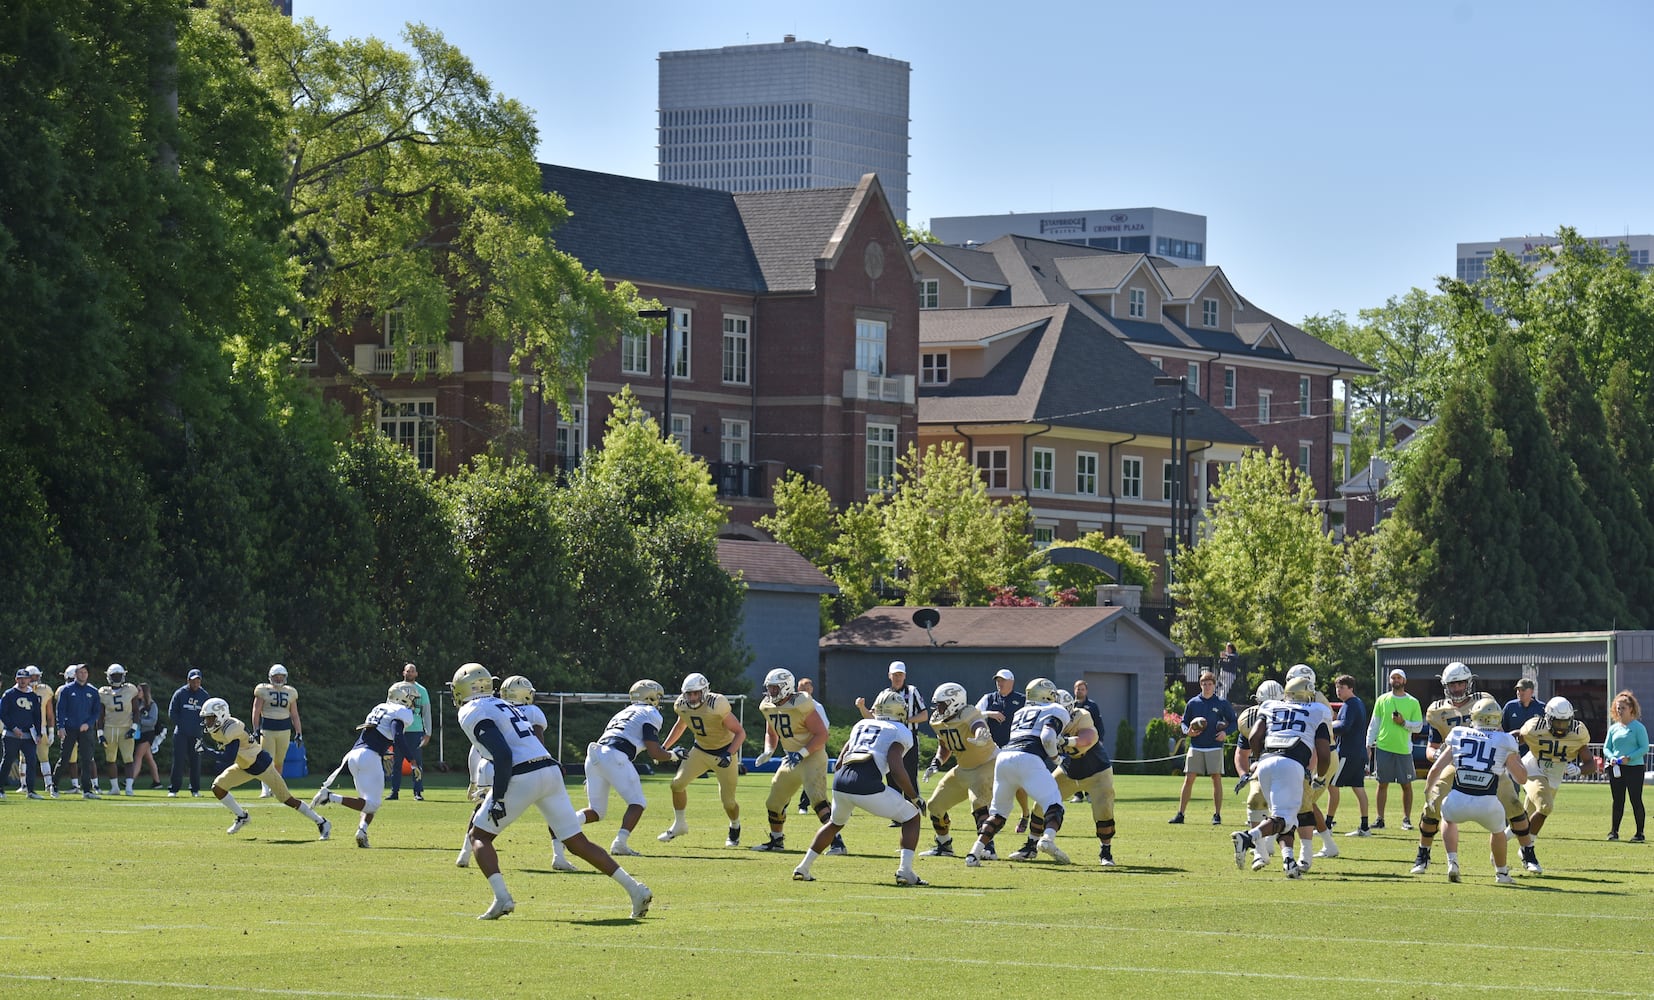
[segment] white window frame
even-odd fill
[[[685,454],[691,454],[692,428],[691,414],[674,413],[670,417],[670,436]]]
[[[1091,496],[1098,496],[1099,454],[1092,452],[1077,452],[1075,466],[1076,485],[1075,492],[1080,495]]]
[[[673,311],[673,336],[676,342],[673,346],[672,357],[672,376],[674,380],[687,380],[691,377],[692,311],[688,309],[675,309]]]
[[[1224,373],[1223,406],[1227,409],[1234,409],[1236,405],[1237,391],[1237,373],[1235,367],[1225,365]]]
[[[866,426],[866,464],[864,476],[865,489],[869,492],[876,492],[882,489],[881,482],[893,479],[896,471],[896,451],[898,436],[898,425],[869,421]]]
[[[1258,422],[1261,426],[1271,423],[1271,412],[1272,390],[1266,389],[1258,389]]]
[[[556,454],[567,459],[578,459],[582,453],[584,412],[583,406],[576,406],[571,408],[572,421],[565,423],[559,417],[554,432],[554,449]]]
[[[389,348],[408,343],[406,318],[403,310],[399,307],[387,310],[383,316],[383,346]]]
[[[921,279],[920,304],[920,309],[935,309],[939,307],[939,280],[932,278]]]
[[[1055,450],[1051,448],[1035,447],[1031,451],[1030,487],[1032,491],[1046,493],[1054,492]]]
[[[722,462],[743,465],[750,463],[750,422],[742,419],[721,419],[720,454]]]
[[[1198,397],[1201,391],[1201,367],[1199,362],[1192,361],[1187,363],[1187,381],[1186,388],[1189,393]]]
[[[1174,464],[1172,460],[1168,459],[1162,461],[1162,501],[1169,501],[1173,500],[1173,488],[1175,481]]]
[[[1216,298],[1205,298],[1202,302],[1202,319],[1204,327],[1213,328],[1218,327],[1220,322],[1219,304]]]
[[[1313,452],[1313,442],[1308,440],[1299,440],[1298,445],[1298,471],[1305,476],[1310,475],[1310,464]]]
[[[1143,499],[1143,460],[1141,456],[1122,455],[1120,467],[1120,497],[1128,499]]]
[[[1125,541],[1131,549],[1139,553],[1143,552],[1146,535],[1146,529],[1139,526],[1124,526],[1120,531],[1120,537]]]
[[[1311,403],[1312,381],[1310,376],[1302,374],[1299,378],[1299,403],[1298,410],[1299,416],[1311,417],[1312,408]]]
[[[1164,370],[1163,358],[1156,356],[1150,356],[1148,360],[1158,370]]]
[[[1041,549],[1048,547],[1053,544],[1056,539],[1056,525],[1048,523],[1040,523],[1036,522],[1033,527],[1032,538],[1034,546]]]
[[[646,376],[650,374],[650,343],[651,339],[647,333],[631,334],[623,334],[620,339],[620,365],[622,374]]]
[[[1146,289],[1139,287],[1128,288],[1128,318],[1141,319],[1147,319],[1146,306]]]
[[[722,383],[733,385],[750,385],[750,349],[751,345],[750,326],[750,317],[743,315],[725,315],[723,319],[722,364]]]
[[[989,489],[1009,489],[1009,449],[1004,447],[985,447],[973,449],[973,463]]]
[[[881,320],[862,318],[857,318],[855,322],[856,341],[855,360],[855,369],[877,376],[883,376],[887,373],[886,354],[888,324]]]
[[[951,359],[948,351],[921,353],[920,385],[947,385],[951,377]]]
[[[436,453],[436,397],[381,400],[378,429],[394,442],[412,450],[420,469],[434,469]]]

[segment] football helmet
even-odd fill
[[[1308,665],[1304,663],[1296,663],[1287,672],[1286,677],[1287,681],[1300,677],[1306,678],[1313,687],[1316,683],[1316,675],[1314,670]]]
[[[697,709],[710,691],[710,681],[698,671],[685,676],[681,686],[681,693],[689,707]]]
[[[66,667],[64,675],[66,681],[71,683],[75,682],[77,676],[77,672],[80,665],[76,664],[71,664]]]
[[[37,680],[43,676],[41,670],[38,666],[30,664],[25,668],[31,676]]]
[[[491,695],[493,688],[493,679],[486,668],[479,663],[471,662],[462,665],[455,673],[450,683],[453,701],[458,706],[476,698]]]
[[[517,705],[526,705],[533,703],[535,695],[535,689],[531,681],[522,675],[513,675],[500,684],[498,695],[501,699],[509,703]]]
[[[1552,734],[1559,737],[1567,734],[1574,717],[1574,708],[1568,699],[1559,696],[1551,699],[1545,705],[1545,718]]]
[[[230,718],[230,709],[227,701],[221,698],[215,697],[207,700],[200,709],[200,717],[204,730],[216,730],[226,721]]]
[[[902,695],[893,690],[887,689],[879,694],[875,700],[872,709],[875,718],[884,719],[897,722],[905,722],[908,714],[907,703]]]
[[[110,684],[117,686],[124,683],[125,678],[127,671],[120,663],[113,663],[106,669],[106,676]]]
[[[1463,663],[1455,661],[1445,666],[1440,679],[1444,694],[1448,701],[1456,706],[1461,706],[1471,700],[1475,678],[1469,667]]]
[[[283,664],[277,663],[271,666],[268,672],[268,679],[270,683],[279,685],[286,683],[288,676],[288,671]]]
[[[1054,702],[1070,712],[1074,711],[1075,701],[1074,696],[1068,691],[1058,687],[1055,692],[1054,698]]]
[[[1045,704],[1053,702],[1056,698],[1057,686],[1048,678],[1039,677],[1029,682],[1025,690],[1025,696],[1027,704]]]
[[[764,683],[766,693],[773,703],[778,705],[788,699],[794,693],[795,687],[794,675],[788,670],[784,668],[774,668],[767,674]]]
[[[418,687],[411,682],[399,681],[388,687],[387,700],[392,703],[403,705],[411,709],[418,704]]]
[[[943,723],[955,718],[961,713],[967,704],[968,696],[962,685],[952,682],[947,682],[938,686],[933,694],[932,705],[932,721]]]
[[[1273,701],[1283,700],[1285,696],[1284,689],[1280,682],[1273,680],[1264,680],[1258,685],[1252,698],[1256,703],[1261,704],[1267,701]]]
[[[1471,709],[1472,725],[1476,728],[1486,730],[1501,730],[1503,721],[1503,710],[1499,703],[1490,695],[1483,694],[1476,699]]]
[[[1306,703],[1315,701],[1315,686],[1308,678],[1301,676],[1289,679],[1284,687],[1285,699],[1293,702]]]
[[[664,694],[664,689],[658,682],[648,679],[642,679],[634,683],[629,690],[629,697],[631,702],[637,704],[647,704],[653,706],[658,706]]]

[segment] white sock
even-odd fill
[[[1317,835],[1325,847],[1330,848],[1335,847],[1331,829],[1324,831],[1318,831]]]
[[[806,851],[803,859],[797,867],[796,870],[806,875],[810,874],[811,867],[819,855],[812,847]]]
[[[915,855],[915,850],[903,848],[900,853],[900,870],[908,872],[912,872]]]
[[[687,829],[686,809],[674,809],[675,817],[673,826],[678,829]]]
[[[468,829],[462,840],[462,845],[460,855],[461,858],[469,860],[472,856],[472,838]]]
[[[622,827],[617,833],[615,837],[615,842],[622,845],[627,845],[631,831]]]
[[[299,802],[298,811],[308,819],[314,823],[322,823],[322,817],[318,814],[307,804],[303,802]]]
[[[638,885],[637,881],[622,868],[617,867],[610,877],[619,883],[629,891],[635,889]]]
[[[509,901],[511,898],[509,893],[506,888],[503,874],[496,873],[487,877],[488,882],[494,893],[496,900],[503,902]]]
[[[561,861],[566,862],[563,843],[559,840],[554,838],[553,841],[554,861]]]
[[[239,818],[246,811],[242,809],[231,794],[226,794],[220,801],[231,813]]]
[[[1446,853],[1447,861],[1451,864],[1458,864],[1458,852],[1452,851]]]
[[[134,783],[134,778],[127,778],[125,781],[125,790],[129,793],[133,791]]]
[[[1272,856],[1275,850],[1276,840],[1275,836],[1266,836],[1257,841],[1258,849],[1263,857],[1268,858]]]

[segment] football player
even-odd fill
[[[1064,738],[1057,769],[1053,775],[1063,797],[1082,791],[1093,815],[1095,833],[1100,843],[1099,862],[1104,867],[1115,866],[1111,845],[1115,832],[1112,760],[1102,746],[1103,725],[1063,692],[1059,691],[1059,700],[1071,713],[1070,723],[1062,730]],[[1041,817],[1036,813],[1032,821],[1043,827]]]
[[[608,850],[615,856],[634,856],[640,853],[629,846],[629,838],[644,813],[647,803],[634,759],[645,751],[654,762],[663,764],[674,761],[674,756],[663,748],[658,738],[663,721],[659,706],[665,689],[655,680],[645,679],[634,682],[629,691],[630,703],[611,718],[599,738],[588,745],[585,760],[587,807],[580,815],[586,825],[605,818],[611,788],[626,805],[617,834]],[[506,681],[506,689],[511,686],[513,679]]]
[[[1447,856],[1447,876],[1452,883],[1461,881],[1457,854],[1460,822],[1476,822],[1488,830],[1497,884],[1513,884],[1507,865],[1506,813],[1497,791],[1506,774],[1519,783],[1529,776],[1520,758],[1516,738],[1502,730],[1502,708],[1494,698],[1484,694],[1471,704],[1471,725],[1451,728],[1432,766],[1427,780],[1435,782],[1452,769],[1452,786],[1440,803],[1440,818],[1448,824],[1444,834]]]
[[[657,838],[664,843],[688,832],[686,813],[688,784],[711,769],[718,782],[721,801],[730,823],[725,847],[738,847],[741,826],[736,791],[740,765],[740,749],[745,739],[744,728],[732,713],[727,697],[710,691],[710,683],[703,674],[696,672],[686,676],[673,706],[677,719],[668,736],[660,742],[681,763],[670,785],[675,821]],[[674,745],[687,729],[694,731],[691,746],[679,747]]]
[[[49,751],[54,738],[55,724],[55,690],[45,679],[43,673],[38,666],[30,665],[25,668],[33,680],[32,692],[39,698],[45,722],[45,729],[36,742],[36,753],[39,769],[47,794],[52,798],[58,798],[53,770],[49,757]]]
[[[548,724],[544,711],[533,702],[536,693],[531,681],[521,675],[513,675],[498,684],[498,697],[517,707],[527,719],[534,737],[543,743]],[[486,796],[494,781],[493,764],[473,745],[468,752],[468,772],[471,778],[467,796],[471,801],[480,803]],[[550,839],[553,850],[552,868],[556,871],[571,872],[578,870],[567,858],[562,842],[553,835]],[[476,818],[477,808],[473,807],[473,814],[468,820],[460,852],[455,862],[457,867],[469,867],[472,854],[471,824]],[[416,714],[419,710],[416,696],[415,704],[411,707]],[[417,697],[418,686],[411,684],[412,688]],[[494,690],[490,683],[489,692]]]
[[[360,848],[370,848],[368,828],[383,800],[384,776],[382,760],[392,752],[396,739],[412,721],[412,707],[418,702],[418,689],[406,682],[397,682],[389,687],[386,701],[374,707],[357,729],[359,735],[339,766],[323,783],[311,802],[313,809],[337,802],[361,813],[355,839]],[[343,796],[331,791],[331,784],[344,769],[349,769],[357,795]]]
[[[522,709],[490,694],[494,682],[486,668],[477,663],[466,663],[458,669],[449,684],[461,727],[469,740],[493,766],[493,785],[478,809],[470,830],[475,858],[493,892],[493,902],[478,919],[493,920],[513,911],[516,905],[506,888],[494,843],[496,836],[531,807],[538,810],[557,839],[570,851],[625,887],[631,902],[632,919],[642,919],[654,898],[648,887],[634,879],[603,849],[586,838],[565,787],[560,767],[534,733]]]
[[[966,866],[975,867],[985,858],[989,844],[1006,822],[1019,790],[1026,790],[1037,814],[1040,803],[1045,805],[1043,833],[1036,846],[1062,865],[1070,862],[1068,856],[1057,846],[1055,837],[1062,825],[1064,814],[1063,800],[1049,766],[1059,751],[1076,739],[1060,735],[1070,720],[1068,712],[1057,703],[1057,688],[1051,680],[1042,677],[1032,680],[1025,689],[1026,704],[1014,714],[1008,744],[996,754],[990,812],[980,828],[977,840],[965,857]],[[1031,860],[1033,856],[1026,848],[1011,855],[1020,860]]]
[[[1284,872],[1288,879],[1299,879],[1309,867],[1293,857],[1293,816],[1299,835],[1308,840],[1314,825],[1313,813],[1302,808],[1306,774],[1326,775],[1330,756],[1331,708],[1315,700],[1315,687],[1306,677],[1291,678],[1284,687],[1285,699],[1265,701],[1249,735],[1251,753],[1261,755],[1253,773],[1267,801],[1268,818],[1254,828],[1231,834],[1236,868],[1245,868],[1246,854],[1265,836],[1278,836],[1282,847]]]
[[[755,766],[762,766],[779,753],[784,759],[772,779],[766,803],[769,832],[768,841],[752,848],[761,851],[779,851],[784,849],[784,828],[788,806],[801,787],[815,806],[816,815],[825,825],[832,810],[827,798],[827,771],[825,749],[829,733],[811,696],[795,688],[794,674],[784,668],[775,668],[765,678],[765,694],[760,706],[766,721],[763,750],[755,760]],[[844,854],[846,849],[840,836],[835,835],[827,853]]]
[[[1235,788],[1237,794],[1245,789],[1249,828],[1256,828],[1268,818],[1268,803],[1251,769],[1252,754],[1249,734],[1262,716],[1262,706],[1265,702],[1284,700],[1284,689],[1279,681],[1266,680],[1259,683],[1253,695],[1253,703],[1239,715],[1237,731],[1242,737],[1237,739],[1234,755],[1236,773],[1242,777]],[[1265,867],[1272,856],[1276,838],[1272,835],[1266,835],[1256,840],[1253,850],[1252,870],[1257,871]]]
[[[280,769],[285,763],[290,742],[294,741],[303,742],[302,727],[297,706],[298,694],[295,688],[288,684],[288,672],[284,665],[278,663],[272,665],[268,672],[268,681],[255,687],[249,723],[250,728]],[[261,798],[270,797],[274,791],[266,784],[260,794]]]
[[[120,780],[124,775],[126,796],[134,796],[134,740],[132,729],[134,699],[138,696],[138,688],[126,680],[126,670],[120,663],[113,663],[106,670],[106,685],[99,688],[102,715],[100,724],[111,794],[121,793]]]
[[[257,777],[273,788],[279,801],[297,811],[316,824],[320,841],[329,839],[332,824],[291,794],[271,756],[250,733],[242,722],[232,717],[226,700],[214,697],[207,700],[201,708],[202,740],[205,749],[228,763],[212,783],[211,792],[236,818],[226,832],[233,834],[242,829],[250,819],[250,814],[238,804],[230,793],[231,789]]]
[[[1319,839],[1323,846],[1312,855],[1316,858],[1336,858],[1339,853],[1329,825],[1319,803],[1328,793],[1328,781],[1337,772],[1340,762],[1335,745],[1329,745],[1328,767],[1323,773],[1306,773],[1306,784],[1302,803],[1313,817],[1313,835],[1300,838],[1298,842],[1299,866],[1305,873],[1309,870],[1313,839]],[[1290,667],[1287,673],[1288,683],[1294,678],[1305,678],[1311,685],[1316,702],[1327,707],[1329,714],[1333,714],[1330,702],[1319,689],[1314,669],[1302,662]]]
[[[1435,759],[1442,754],[1446,739],[1453,729],[1471,726],[1472,709],[1483,694],[1474,690],[1476,677],[1465,663],[1454,661],[1445,667],[1440,678],[1444,696],[1429,705],[1424,714],[1428,737],[1426,756],[1432,763],[1433,773]],[[1441,802],[1454,786],[1454,764],[1450,754],[1436,781],[1427,783],[1419,827],[1419,843],[1412,874],[1422,874],[1428,870],[1434,838],[1441,826]],[[1507,803],[1515,800],[1515,786],[1496,782],[1496,791]]]
[[[954,763],[934,789],[926,805],[935,836],[935,846],[920,856],[955,857],[949,810],[968,799],[973,820],[972,829],[980,829],[987,819],[992,797],[994,762],[999,749],[992,737],[989,721],[978,708],[969,704],[966,690],[960,684],[949,682],[938,686],[933,695],[930,724],[938,739],[938,751],[927,769],[927,776],[932,776],[951,759]],[[984,859],[997,859],[990,841]]]
[[[907,700],[898,692],[886,689],[875,698],[872,717],[856,722],[840,754],[834,780],[831,812],[791,877],[798,881],[814,881],[811,868],[858,808],[900,824],[900,863],[894,879],[899,886],[927,886],[912,869],[917,846],[923,802],[904,765],[904,757],[914,738],[907,722]]]
[[[1577,759],[1585,774],[1594,771],[1594,759],[1588,751],[1591,736],[1586,726],[1576,718],[1571,702],[1563,697],[1554,697],[1546,703],[1544,715],[1529,720],[1517,734],[1519,744],[1527,750],[1523,759],[1528,774],[1524,788],[1530,832],[1536,836],[1553,810],[1557,793],[1561,786],[1568,764]],[[1524,849],[1523,860],[1529,871],[1539,873],[1535,851],[1529,847]]]

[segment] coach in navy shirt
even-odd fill
[[[73,779],[75,762],[79,765],[83,781],[81,788],[85,798],[96,797],[98,744],[97,729],[102,712],[102,703],[97,689],[87,682],[88,672],[85,664],[77,664],[74,683],[67,684],[58,692],[56,704],[56,724],[60,742],[58,770],[66,777]]]
[[[1365,741],[1370,715],[1355,692],[1353,675],[1343,674],[1335,680],[1335,693],[1342,703],[1332,728],[1339,756],[1339,767],[1330,789],[1326,817],[1330,829],[1333,823],[1342,788],[1353,788],[1360,811],[1360,827],[1351,835],[1368,836],[1369,808],[1364,782],[1367,759]]]
[[[1026,702],[1024,694],[1016,689],[1014,673],[1008,669],[1001,669],[994,675],[995,690],[983,696],[975,707],[984,714],[991,735],[997,746],[1004,747],[1008,744],[1012,717]]]
[[[173,750],[168,797],[176,797],[182,785],[183,769],[188,768],[191,796],[199,796],[201,781],[201,755],[196,743],[202,732],[200,709],[211,696],[202,686],[202,671],[192,668],[187,675],[186,685],[176,690],[169,705],[169,719],[172,724]]]
[[[1504,704],[1502,724],[1504,731],[1513,733],[1518,731],[1530,719],[1544,714],[1544,704],[1535,699],[1535,682],[1531,679],[1524,677],[1515,684],[1517,697]]]
[[[15,686],[0,696],[0,731],[4,731],[3,754],[0,758],[0,775],[9,774],[14,761],[21,760],[23,764],[24,788],[30,798],[40,798],[35,791],[35,779],[38,771],[36,743],[43,733],[44,715],[39,696],[32,692],[33,677],[28,668],[17,670],[15,677]]]

